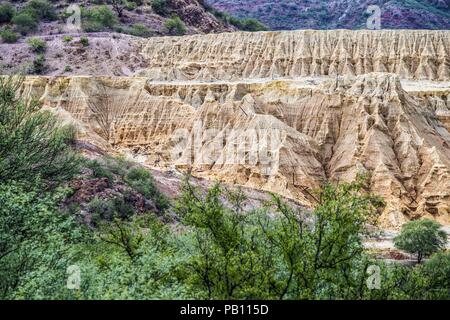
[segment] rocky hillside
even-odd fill
[[[68,6],[78,5],[81,9],[81,27],[78,32],[119,32],[144,37],[160,35],[208,33],[232,31],[237,29],[225,20],[219,19],[205,9],[203,1],[191,0],[185,0],[111,1],[107,0],[87,1],[59,1],[32,0],[28,1],[1,1],[0,12],[0,30],[8,29],[22,35],[38,35],[45,36],[64,33],[75,30],[68,30],[67,23],[69,17],[75,13]],[[180,26],[173,22],[173,17],[178,17]],[[12,6],[12,13],[8,14],[8,6]]]
[[[251,17],[259,19],[269,27],[276,30],[305,29],[332,29],[336,28],[357,29],[366,28],[367,15],[365,12],[370,5],[378,5],[381,9],[382,20],[381,25],[383,29],[450,29],[450,4],[449,0],[364,0],[334,0],[330,1],[320,0],[295,0],[285,1],[263,0],[207,0],[211,5],[218,9],[226,11],[239,17]]]
[[[141,39],[158,36],[168,36],[231,32],[239,29],[249,31],[263,30],[264,26],[252,19],[241,20],[211,9],[201,0],[142,0],[128,1],[122,0],[70,1],[27,0],[29,1],[0,1],[0,73],[51,74],[74,74],[129,75],[129,70],[140,66],[134,54],[140,50]]]

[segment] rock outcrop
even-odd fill
[[[62,34],[44,37],[47,42],[46,60],[47,64],[46,75],[137,76],[143,76],[154,81],[197,81],[209,82],[271,79],[332,76],[355,76],[373,72],[386,72],[398,74],[401,79],[445,81],[450,81],[450,31],[389,31],[356,31],[340,30],[323,31],[301,30],[285,32],[259,32],[253,33],[239,32],[178,37],[156,37],[145,39],[124,35],[103,33],[97,34],[89,34],[89,46],[85,47],[79,41],[79,35],[70,43],[64,42]],[[6,72],[25,71],[34,58],[34,54],[25,41],[14,44],[0,44],[0,64]],[[70,69],[66,67],[70,60]]]
[[[313,191],[327,181],[351,181],[359,174],[369,174],[371,190],[385,199],[387,204],[380,221],[386,226],[395,228],[408,219],[427,216],[448,224],[450,219],[450,88],[427,90],[405,91],[398,75],[388,73],[372,73],[355,77],[332,78],[319,84],[290,80],[273,80],[249,82],[223,82],[211,83],[175,82],[157,83],[146,78],[73,77],[69,78],[28,77],[23,90],[24,96],[39,96],[44,105],[79,127],[80,139],[88,140],[105,150],[117,150],[127,152],[157,168],[176,167],[180,170],[191,171],[194,175],[279,193],[313,207],[315,201]],[[164,65],[168,57],[157,60]],[[175,58],[171,64],[178,65]]]
[[[450,31],[351,31],[343,30],[321,31],[301,30],[286,32],[226,33],[215,35],[181,37],[177,38],[166,37],[149,39],[141,53],[149,65],[139,73],[153,80],[231,80],[288,77],[292,78],[308,76],[351,75],[358,75],[374,72],[388,72],[395,73],[405,79],[450,81]]]

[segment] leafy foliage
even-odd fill
[[[165,0],[152,0],[151,2],[151,6],[154,12],[162,16],[164,16],[168,14],[167,1]]]
[[[32,14],[28,12],[24,11],[22,11],[13,17],[12,21],[14,24],[16,28],[16,30],[22,34],[26,34],[33,31],[37,29],[38,25],[38,21],[36,17]]]
[[[59,286],[64,289],[65,271],[66,265],[72,256],[67,251],[71,243],[75,242],[81,235],[79,228],[70,217],[58,213],[57,204],[61,194],[42,194],[39,184],[33,186],[31,191],[29,185],[25,188],[22,184],[12,183],[7,184],[1,183],[0,188],[0,298],[41,298],[53,295],[52,286]],[[47,277],[53,273],[59,273],[59,276],[48,281]]]
[[[6,2],[2,3],[0,3],[0,23],[9,23],[12,19],[15,14],[16,10],[15,9],[10,3]]]
[[[88,47],[89,45],[89,39],[86,37],[81,37],[80,39],[80,43],[81,43],[83,47]]]
[[[38,53],[42,53],[46,51],[47,47],[47,43],[43,40],[39,38],[32,38],[27,41],[27,42],[30,46],[34,52]]]
[[[146,37],[150,37],[154,35],[154,31],[150,29],[143,25],[139,24],[135,24],[131,26],[131,27],[124,30],[125,33],[130,34],[134,36],[148,38]]]
[[[44,0],[31,0],[26,5],[24,10],[29,13],[33,15],[39,19],[44,20],[52,21],[57,19],[58,17],[56,13],[56,11],[53,5],[53,4],[48,1]]]
[[[3,29],[5,30],[0,31],[0,36],[5,43],[13,43],[17,42],[18,38],[19,38],[18,34],[17,34],[10,29],[8,28]]]
[[[117,19],[114,13],[110,10],[108,6],[103,5],[101,6],[94,7],[87,9],[82,9],[82,15],[83,29],[87,32],[94,32],[106,30],[111,29],[118,23]]]
[[[32,180],[36,178],[42,179],[48,183],[57,183],[71,178],[78,170],[77,156],[71,150],[70,144],[74,136],[74,130],[70,127],[60,127],[57,120],[50,112],[41,110],[39,103],[35,101],[25,101],[17,96],[23,81],[18,77],[0,78],[0,181],[13,180],[17,181]]]
[[[338,187],[326,186],[320,194],[320,204],[313,213],[307,214],[294,210],[274,194],[268,208],[274,209],[278,216],[272,217],[264,211],[251,214],[243,212],[243,202],[245,198],[241,192],[227,192],[227,197],[233,209],[229,209],[223,205],[221,188],[218,184],[203,197],[194,187],[187,183],[177,209],[185,224],[192,227],[192,235],[194,242],[190,251],[192,258],[185,271],[192,286],[204,294],[203,298],[222,299],[291,299],[346,298],[351,286],[360,282],[352,278],[362,273],[352,274],[358,264],[363,264],[364,257],[361,236],[366,232],[365,225],[376,215],[376,207],[381,203],[376,198],[359,194],[363,184],[345,184]]]
[[[108,0],[108,3],[112,5],[113,8],[116,12],[118,16],[118,17],[122,17],[124,9],[127,7],[127,1],[123,0]]]
[[[169,34],[174,35],[180,36],[185,34],[186,32],[186,27],[182,20],[177,16],[174,16],[173,18],[167,19],[164,25],[167,30]]]
[[[412,221],[403,225],[401,232],[395,239],[395,246],[399,249],[411,253],[416,254],[418,263],[420,263],[424,257],[426,257],[444,248],[447,242],[447,234],[439,228],[443,227],[438,223],[431,220],[425,219],[424,220]]]
[[[228,17],[228,21],[239,29],[242,30],[252,32],[263,31],[267,30],[267,27],[265,26],[260,22],[256,19],[252,18],[243,19],[239,19],[232,17]]]
[[[139,192],[147,198],[154,200],[155,204],[160,211],[164,211],[164,210],[169,208],[169,201],[159,190],[156,186],[153,178],[148,170],[141,168],[132,168],[125,177],[125,180],[131,187]]]

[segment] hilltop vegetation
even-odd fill
[[[307,29],[334,29],[338,28],[355,29],[366,28],[366,22],[368,15],[365,10],[371,5],[378,5],[381,10],[381,25],[383,29],[450,29],[450,11],[449,2],[445,0],[436,0],[432,1],[422,0],[407,0],[403,1],[395,0],[335,0],[331,1],[319,0],[293,0],[285,1],[263,0],[207,0],[209,4],[216,8],[227,12],[240,18],[257,18],[273,30]]]

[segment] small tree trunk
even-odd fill
[[[417,257],[417,261],[419,265],[422,261],[423,256],[422,253],[419,252]]]

